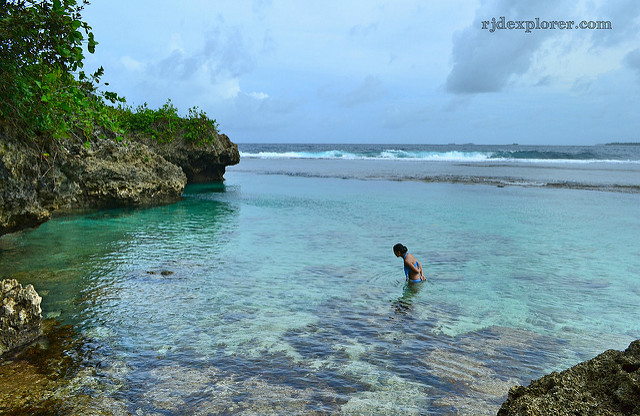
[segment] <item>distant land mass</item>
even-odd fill
[[[640,146],[640,142],[610,142],[612,143],[607,143],[604,145],[609,145],[626,146]]]

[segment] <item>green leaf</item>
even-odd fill
[[[71,38],[73,42],[81,42],[84,38],[84,37],[80,31],[74,30],[71,34]]]
[[[95,41],[95,40],[93,32],[89,32],[88,35],[88,51],[93,54],[95,51],[95,46],[99,43]]]
[[[57,74],[54,72],[46,74],[44,77],[43,76],[45,82],[48,84],[51,84],[56,81],[57,77]]]

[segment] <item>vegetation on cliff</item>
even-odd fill
[[[98,89],[105,70],[101,67],[89,74],[83,70],[84,52],[93,53],[97,44],[90,26],[82,20],[81,12],[89,1],[63,0],[9,0],[0,4],[0,115],[0,128],[13,137],[38,142],[72,138],[83,140],[88,147],[92,138],[109,136],[118,139],[142,134],[156,138],[159,142],[168,142],[179,136],[195,144],[206,144],[216,140],[218,134],[217,123],[196,107],[189,109],[186,117],[179,117],[177,109],[169,102],[157,110],[149,109],[146,104],[135,108],[123,105],[126,100],[115,93]]]
[[[182,117],[170,101],[156,111],[145,105],[134,108],[125,104],[125,100],[115,93],[103,91],[103,67],[89,74],[83,70],[84,53],[94,53],[97,43],[89,25],[82,21],[81,13],[88,0],[9,0],[0,2],[0,235],[36,226],[48,220],[54,211],[125,206],[145,206],[173,202],[179,199],[187,182],[203,182],[222,181],[225,167],[239,162],[239,151],[226,135],[218,133],[217,123],[195,106]]]
[[[196,107],[190,108],[186,117],[178,116],[178,110],[169,99],[163,106],[156,110],[149,108],[146,103],[135,108],[121,105],[112,110],[113,118],[119,121],[119,127],[129,136],[144,135],[162,143],[168,143],[181,136],[185,141],[200,145],[211,143],[215,137],[219,135],[217,121],[208,118],[205,112]]]

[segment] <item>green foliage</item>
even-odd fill
[[[147,135],[161,142],[170,142],[180,135],[186,141],[201,145],[213,142],[218,137],[218,125],[215,119],[208,118],[205,112],[195,107],[189,109],[186,117],[179,116],[177,109],[169,99],[163,106],[156,110],[150,109],[146,103],[135,108],[121,105],[117,108],[115,117],[118,121],[121,128],[127,135]]]
[[[0,0],[0,128],[10,129],[11,133],[23,139],[62,138],[80,135],[88,148],[94,131],[114,132],[117,139],[125,135],[147,134],[162,142],[168,142],[180,134],[187,140],[197,144],[209,143],[217,137],[217,123],[196,107],[189,109],[187,117],[180,117],[177,110],[170,101],[158,110],[150,110],[146,104],[135,109],[124,106],[125,100],[113,92],[102,92],[97,89],[105,70],[101,67],[90,75],[83,71],[84,50],[94,53],[97,43],[89,25],[81,20],[81,12],[89,0]],[[115,108],[108,104],[119,104]]]
[[[185,129],[184,136],[185,140],[193,142],[199,145],[200,144],[211,142],[218,134],[218,125],[215,119],[209,119],[204,111],[200,109],[196,106],[189,109],[188,111],[188,115],[185,121]]]
[[[25,138],[42,137],[62,138],[77,130],[88,136],[97,125],[111,129],[116,127],[105,108],[104,101],[124,101],[113,93],[99,93],[96,86],[104,72],[102,67],[89,76],[82,71],[84,55],[83,46],[91,53],[95,50],[96,42],[88,24],[82,21],[80,13],[87,1],[79,5],[75,0],[24,0],[20,1],[4,1],[0,6],[0,118],[0,125],[10,129],[17,135]]]

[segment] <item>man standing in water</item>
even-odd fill
[[[407,252],[407,247],[399,243],[393,247],[394,254],[398,257],[402,257],[404,261],[404,270],[406,278],[409,283],[420,283],[426,280],[426,278],[424,275],[422,266],[418,260],[411,254]]]

